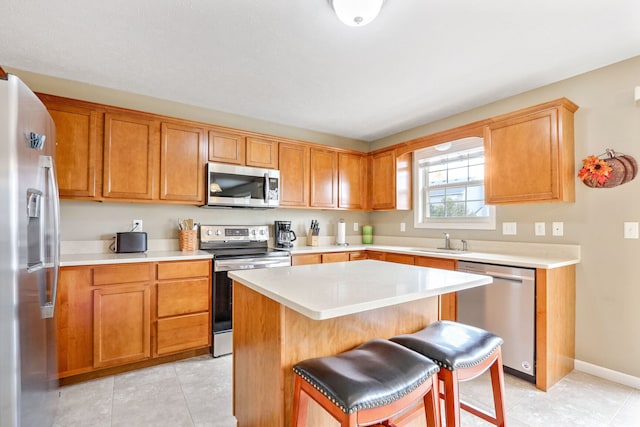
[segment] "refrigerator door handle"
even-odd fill
[[[53,260],[53,277],[50,297],[50,301],[46,301],[41,306],[41,314],[42,318],[54,318],[55,306],[57,295],[58,280],[60,259],[59,234],[59,221],[60,217],[59,206],[58,191],[53,159],[51,156],[40,156],[40,165],[48,171],[48,177],[47,181],[49,186],[49,194],[51,201],[53,216],[53,246],[52,250]]]

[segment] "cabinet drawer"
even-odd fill
[[[346,252],[339,252],[337,253],[326,253],[322,254],[322,263],[326,263],[341,262],[349,261],[349,254]]]
[[[358,251],[354,252],[350,252],[349,255],[349,260],[351,261],[360,260],[364,260],[368,259],[367,252],[363,251]]]
[[[292,256],[292,266],[300,265],[317,264],[321,264],[322,260],[321,254],[304,254],[302,255],[296,255]]]
[[[208,277],[210,273],[210,261],[206,260],[201,261],[197,261],[163,262],[158,264],[158,280],[173,279],[200,277]]]
[[[414,260],[414,256],[410,255],[400,254],[391,253],[387,253],[385,257],[385,261],[404,264],[413,265],[414,265],[415,261]]]
[[[151,264],[147,263],[143,263],[141,264],[122,264],[99,266],[94,268],[93,286],[97,286],[111,284],[117,284],[151,281]]]
[[[456,270],[456,260],[451,259],[428,257],[424,257],[416,256],[415,259],[415,265],[419,266],[435,268],[443,269],[448,270]]]
[[[157,353],[160,355],[194,348],[203,347],[210,345],[209,313],[200,313],[164,319],[159,319],[157,323]]]
[[[193,280],[170,282],[160,282],[157,286],[157,302],[158,318],[163,317],[208,311],[210,304],[210,294],[209,292],[211,284],[208,279]]]

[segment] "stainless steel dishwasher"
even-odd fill
[[[458,321],[487,330],[503,338],[502,354],[505,371],[524,379],[535,383],[535,280],[535,269],[461,261],[457,264],[460,271],[492,276],[494,280],[492,284],[458,292]]]

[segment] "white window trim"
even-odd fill
[[[470,149],[483,144],[483,139],[478,137],[468,137],[419,150],[414,152],[413,161],[413,195],[414,217],[414,228],[431,229],[461,229],[492,230],[496,230],[496,211],[495,206],[487,205],[489,216],[481,218],[470,218],[463,220],[459,218],[452,218],[448,219],[444,218],[421,220],[423,216],[422,211],[424,205],[421,200],[422,196],[422,190],[421,175],[419,169],[419,161],[424,158],[429,157],[439,153],[442,154],[452,147],[456,151],[460,151]]]

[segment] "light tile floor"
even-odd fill
[[[95,427],[142,426],[165,427],[196,426],[200,427],[236,427],[236,421],[232,415],[231,384],[232,358],[228,356],[214,359],[207,355],[195,358],[117,375],[61,388],[58,412],[55,422],[56,427],[88,426]],[[511,427],[539,427],[610,426],[631,427],[640,426],[640,391],[579,372],[574,371],[546,393],[539,391],[531,384],[509,375],[505,375],[508,422]],[[461,394],[467,401],[491,411],[492,405],[489,377],[484,374],[481,378],[461,384]],[[462,425],[466,427],[491,425],[462,411]]]

